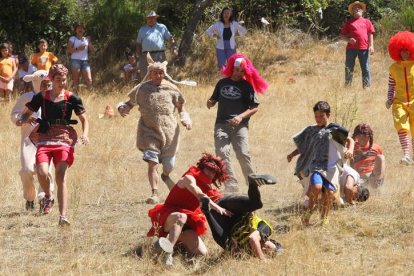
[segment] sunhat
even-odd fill
[[[159,17],[159,15],[155,13],[157,12],[153,11],[150,11],[147,15],[146,17]]]
[[[350,4],[349,3],[348,9],[349,13],[353,14],[353,12],[354,14],[353,9],[355,5],[359,5],[362,9],[364,13],[366,10],[366,4],[362,2],[358,1],[356,1],[354,2]]]

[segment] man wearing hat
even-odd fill
[[[348,6],[348,10],[353,17],[344,24],[340,34],[340,38],[348,42],[346,49],[345,74],[345,86],[351,85],[353,76],[353,72],[356,58],[358,57],[362,73],[362,84],[364,89],[370,87],[371,83],[371,78],[369,64],[369,55],[374,53],[374,47],[373,34],[375,31],[373,25],[369,19],[363,18],[363,14],[366,10],[366,3],[355,1]]]
[[[155,11],[150,11],[146,17],[146,25],[141,27],[138,32],[137,41],[137,45],[136,52],[139,57],[139,66],[141,78],[144,78],[147,72],[147,67],[148,65],[146,57],[147,53],[149,53],[154,61],[158,62],[162,62],[166,60],[165,49],[165,40],[169,41],[171,48],[171,52],[174,57],[178,56],[178,51],[173,38],[171,34],[165,25],[157,22],[158,16]]]

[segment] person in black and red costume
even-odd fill
[[[26,104],[27,109],[22,115],[18,121],[21,124],[25,123],[38,124],[30,136],[31,140],[37,147],[36,158],[37,175],[41,186],[46,194],[41,203],[41,213],[46,214],[50,213],[54,203],[54,198],[50,188],[48,177],[49,166],[52,159],[55,166],[57,190],[57,194],[59,206],[59,225],[63,226],[70,225],[67,215],[67,206],[68,192],[66,182],[66,175],[67,169],[74,163],[74,147],[78,139],[77,133],[71,124],[76,124],[77,120],[71,120],[73,111],[77,115],[82,125],[82,135],[80,139],[83,144],[88,144],[89,140],[88,136],[89,126],[84,107],[80,97],[65,89],[66,88],[68,68],[60,64],[54,64],[48,73],[53,85],[53,89],[36,94],[30,102]],[[42,108],[41,118],[36,120],[30,117],[32,113],[37,111]]]

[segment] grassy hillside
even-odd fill
[[[50,215],[42,216],[25,211],[19,174],[19,129],[11,124],[9,116],[13,104],[1,104],[0,115],[0,188],[0,256],[0,275],[33,275],[62,273],[78,275],[107,274],[113,275],[198,274],[221,275],[362,275],[410,275],[414,269],[414,228],[413,167],[404,167],[398,164],[402,155],[390,112],[385,107],[389,58],[380,51],[376,52],[371,61],[373,84],[369,91],[362,90],[360,70],[356,67],[355,80],[351,89],[343,89],[345,46],[341,43],[314,41],[305,35],[287,31],[276,35],[258,32],[240,40],[239,50],[251,57],[271,85],[265,96],[260,96],[260,111],[251,119],[250,138],[252,160],[257,171],[275,175],[279,182],[276,186],[261,187],[265,207],[258,214],[268,219],[277,229],[276,239],[285,246],[284,253],[265,262],[244,255],[241,260],[224,255],[208,233],[204,238],[209,249],[208,257],[189,261],[179,256],[175,258],[176,267],[167,270],[152,260],[147,247],[153,241],[144,237],[151,224],[146,212],[151,207],[143,202],[150,192],[146,174],[146,166],[139,151],[135,147],[136,127],[139,114],[136,109],[126,118],[117,117],[107,120],[97,118],[107,103],[114,104],[125,99],[129,89],[110,84],[97,94],[81,91],[90,121],[90,146],[76,146],[76,160],[69,172],[69,215],[73,225],[67,229],[59,229],[57,206]],[[313,226],[306,228],[301,226],[298,204],[301,200],[302,188],[293,175],[294,162],[288,164],[285,157],[294,147],[291,137],[304,127],[314,122],[312,105],[319,100],[328,100],[334,111],[334,120],[352,129],[357,123],[368,122],[374,128],[375,142],[383,147],[387,165],[386,179],[383,187],[372,192],[372,196],[366,203],[331,212],[329,226],[318,227],[318,215],[312,217]],[[201,84],[196,88],[181,87],[194,125],[191,131],[182,130],[180,150],[172,177],[177,180],[187,167],[195,163],[203,151],[214,152],[213,129],[216,110],[207,110],[206,103],[219,76],[215,73],[215,57],[213,44],[202,40],[188,66],[179,74],[171,70],[171,76],[195,78]],[[139,246],[143,247],[143,257],[137,257],[130,252]],[[162,197],[167,196],[167,187],[161,186]],[[235,164],[237,176],[241,177],[240,168]],[[243,186],[242,193],[248,189]]]

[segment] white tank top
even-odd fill
[[[81,51],[77,51],[71,54],[71,59],[86,60],[88,60],[88,45],[89,43],[87,38],[86,37],[82,37],[82,39],[79,39],[75,36],[71,36],[69,39],[69,41],[71,41],[73,46],[71,47],[76,48],[77,48],[83,45],[87,46]]]

